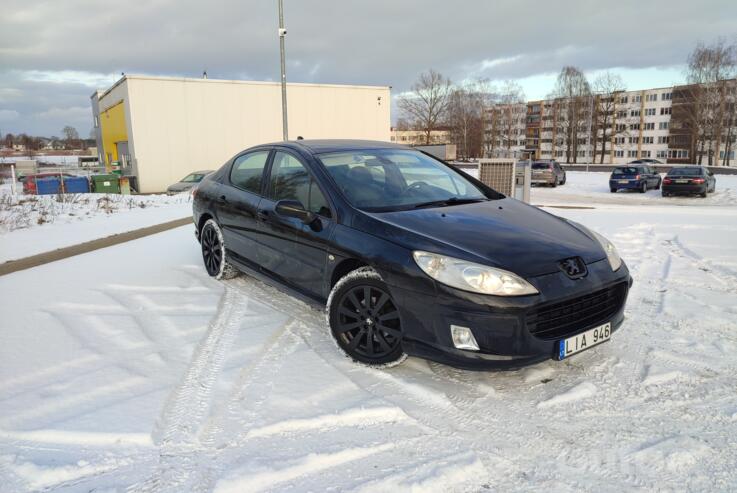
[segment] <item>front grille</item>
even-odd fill
[[[540,307],[533,310],[526,315],[526,325],[529,332],[539,338],[546,340],[559,339],[596,325],[600,323],[605,323],[623,307],[627,291],[627,283],[624,282],[605,289],[569,300]]]

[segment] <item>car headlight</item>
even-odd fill
[[[455,258],[422,251],[413,251],[413,257],[418,266],[428,275],[439,282],[458,289],[484,294],[503,296],[514,296],[534,294],[539,292],[524,279],[511,272]]]
[[[602,235],[593,231],[589,230],[594,236],[598,241],[604,250],[607,256],[607,258],[613,271],[617,271],[622,265],[622,260],[620,256],[617,251],[616,247],[606,238]]]

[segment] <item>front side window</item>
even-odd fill
[[[271,170],[269,198],[275,201],[284,200],[295,200],[299,202],[309,211],[327,217],[331,216],[327,201],[314,180],[300,160],[290,154],[278,151],[275,155]]]
[[[181,180],[181,182],[188,183],[199,183],[206,175],[207,174],[197,173],[193,173],[189,175],[188,175]]]
[[[257,151],[237,157],[231,169],[230,177],[232,185],[259,195],[261,190],[264,168],[268,159],[269,151]]]
[[[364,210],[378,212],[408,209],[415,207],[436,205],[431,203],[436,202],[440,205],[449,205],[453,203],[487,200],[486,195],[477,187],[460,173],[432,158],[417,151],[398,149],[374,149],[366,150],[345,151],[322,154],[319,158],[345,197],[355,206]]]

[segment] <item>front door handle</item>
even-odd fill
[[[225,195],[221,195],[219,198],[219,201],[224,204],[228,202],[227,197]]]

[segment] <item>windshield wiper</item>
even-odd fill
[[[431,201],[415,204],[412,208],[422,208],[463,204],[479,202],[489,200],[484,198],[465,198],[452,197],[442,200]]]

